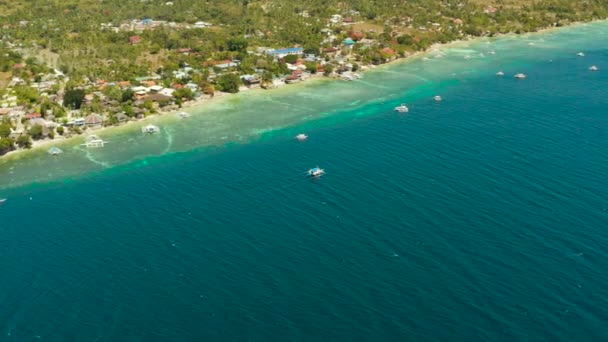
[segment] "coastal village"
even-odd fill
[[[276,76],[261,68],[255,68],[252,73],[244,74],[239,67],[241,63],[238,59],[210,61],[197,68],[184,62],[168,75],[153,73],[136,77],[130,80],[111,81],[86,77],[74,80],[60,70],[48,68],[46,72],[34,73],[32,69],[42,68],[35,59],[13,64],[11,77],[0,99],[0,136],[6,140],[0,145],[0,153],[5,153],[15,148],[30,148],[39,141],[60,140],[82,134],[90,134],[96,129],[106,126],[119,125],[155,114],[174,112],[192,103],[200,103],[219,94],[232,93],[258,88],[269,89],[303,81],[318,74],[350,81],[360,78],[359,72],[375,65],[360,65],[361,57],[352,49],[356,45],[379,50],[378,42],[372,39],[366,39],[362,33],[353,33],[338,41],[331,27],[353,25],[353,18],[334,14],[328,21],[324,42],[332,45],[317,51],[306,51],[299,45],[281,48],[259,47],[246,52],[278,64],[284,69],[281,75]],[[190,27],[167,22],[144,19],[129,22],[119,26],[101,25],[101,30],[126,31],[144,31],[166,26],[183,29],[212,27],[211,23],[197,22]],[[394,50],[380,47],[383,57],[376,64],[388,62],[398,57]],[[215,90],[214,84],[223,77],[229,81],[224,93]],[[138,35],[128,36],[129,44],[140,44],[142,38]],[[206,87],[195,81],[203,73],[209,83]],[[185,56],[193,54],[191,49],[183,48],[176,51]],[[10,140],[14,142],[12,146],[6,142]]]
[[[284,12],[297,11],[275,29],[257,29],[253,22],[239,35],[227,34],[228,24],[195,18],[183,21],[149,18],[85,23],[87,30],[80,32],[73,29],[47,40],[34,39],[45,32],[65,32],[55,19],[33,21],[14,16],[0,28],[0,155],[16,149],[27,149],[37,144],[92,133],[98,128],[122,124],[157,114],[176,112],[186,106],[203,103],[217,96],[257,88],[269,89],[319,76],[351,81],[358,79],[361,71],[428,49],[431,45],[477,36],[490,36],[496,33],[527,31],[549,26],[559,26],[572,20],[577,16],[547,17],[540,8],[535,10],[536,16],[517,18],[518,8],[508,6],[450,3],[428,4],[437,10],[437,14],[420,13],[416,15],[380,16],[367,7],[362,11],[340,5],[338,12],[323,14],[309,10],[262,5],[256,10],[273,18]],[[185,3],[168,1],[150,7],[162,14]],[[114,43],[94,49],[92,39],[101,36]],[[75,5],[65,6],[64,23],[72,23],[68,17],[79,8]],[[598,5],[590,9],[598,16],[608,13],[606,6]],[[383,10],[389,13],[391,6],[387,4]],[[238,21],[239,14],[235,12],[233,20]],[[104,10],[101,15],[110,15],[110,11]],[[29,31],[34,37],[27,41]],[[63,44],[63,49],[52,45]]]

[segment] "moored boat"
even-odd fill
[[[442,101],[442,97],[438,95],[435,95],[433,99],[437,102],[438,102]]]
[[[504,76],[504,72],[502,71],[498,71],[496,74],[496,76]]]
[[[296,136],[296,139],[299,141],[303,141],[307,139],[309,137],[305,134],[301,133]]]
[[[190,114],[186,112],[182,112],[184,111],[180,112],[179,111],[178,116],[181,118],[186,118],[190,117]]]
[[[142,133],[145,133],[152,134],[160,132],[160,131],[159,127],[152,125],[147,125],[143,127],[142,128]]]
[[[88,148],[95,147],[103,147],[106,142],[97,136],[95,135],[91,135],[87,136],[84,144],[81,144]]]
[[[405,113],[409,111],[409,109],[405,104],[401,104],[401,105],[394,108],[394,110],[401,113]]]
[[[307,173],[308,173],[309,176],[314,177],[319,177],[325,174],[325,171],[317,166],[316,167],[309,169]]]
[[[526,75],[522,73],[519,73],[517,74],[513,77],[520,79],[525,79],[526,77]]]
[[[53,146],[48,151],[49,154],[55,156],[60,154],[64,152],[63,151],[57,147]]]
[[[597,71],[598,69],[598,67],[594,65],[588,68],[590,69],[588,70],[593,71]]]

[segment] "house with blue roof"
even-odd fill
[[[277,58],[282,58],[288,55],[301,55],[303,52],[303,48],[299,47],[295,47],[293,48],[275,49],[269,50],[266,52],[267,54]]]

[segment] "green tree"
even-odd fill
[[[218,90],[231,93],[238,93],[241,80],[238,75],[231,73],[227,73],[229,74],[224,74],[217,77],[217,86]]]
[[[3,137],[4,138],[0,138],[0,155],[4,154],[14,149],[14,145],[13,140],[9,138]]]
[[[135,112],[132,106],[128,105],[124,105],[123,108],[124,113],[129,117],[133,117],[135,116]]]
[[[174,97],[178,99],[185,99],[190,100],[194,98],[194,94],[190,88],[186,87],[182,87],[182,88],[175,90],[175,92],[173,94]]]
[[[104,89],[103,92],[107,97],[115,101],[122,101],[122,93],[119,87],[115,86],[109,86]]]
[[[235,38],[228,39],[226,43],[227,47],[229,51],[246,52],[246,48],[248,47],[248,40],[242,37],[233,37]]]
[[[42,138],[43,136],[43,128],[41,125],[35,124],[29,129],[29,133],[34,140],[38,140]]]
[[[409,35],[405,34],[397,37],[397,42],[402,45],[412,45],[413,41],[413,38]]]
[[[63,105],[66,107],[70,107],[76,109],[80,109],[81,106],[85,96],[85,92],[83,89],[77,88],[72,88],[74,89],[69,89],[65,92],[63,101]]]
[[[303,64],[306,66],[306,70],[313,74],[316,74],[317,70],[317,63],[315,62],[310,62],[308,61]]]
[[[23,134],[18,137],[16,142],[19,147],[24,148],[31,148],[32,144],[32,142],[29,135]]]
[[[11,131],[11,125],[7,123],[0,123],[0,138],[6,138],[10,135]]]
[[[297,62],[298,58],[299,58],[298,55],[288,55],[284,57],[283,60],[286,63],[293,64]]]
[[[64,127],[62,126],[58,126],[56,129],[56,130],[59,135],[63,135],[64,133]]]
[[[123,103],[132,100],[134,93],[132,89],[128,88],[123,91],[122,92],[121,100]]]

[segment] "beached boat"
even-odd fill
[[[147,125],[143,127],[142,128],[142,133],[146,133],[151,134],[157,133],[160,131],[159,127],[152,125]]]
[[[435,95],[433,99],[438,102],[442,101],[442,97],[438,95]]]
[[[325,171],[317,166],[316,167],[309,169],[307,173],[308,173],[309,176],[314,177],[319,177],[325,174]]]
[[[577,56],[581,57],[585,56],[583,52],[579,52],[578,54],[577,52]]]
[[[48,150],[49,155],[50,154],[55,156],[60,154],[64,152],[60,149],[54,146]]]
[[[186,112],[182,112],[184,111],[180,112],[179,111],[178,116],[181,118],[186,118],[190,117],[190,114]]]
[[[498,71],[496,74],[496,76],[504,76],[504,72],[502,71]]]
[[[401,105],[394,108],[394,110],[401,113],[405,113],[409,111],[409,109],[405,104],[401,104]]]
[[[87,136],[84,144],[81,144],[88,148],[95,147],[103,147],[106,142],[107,141],[103,141],[102,139],[95,135],[91,135]]]
[[[301,133],[296,136],[296,139],[299,141],[303,141],[307,139],[309,137],[305,134]]]
[[[593,71],[597,71],[598,69],[598,67],[594,65],[588,68],[590,69],[588,70]]]
[[[513,77],[520,79],[525,79],[526,77],[526,75],[522,73],[519,73],[517,74]]]

